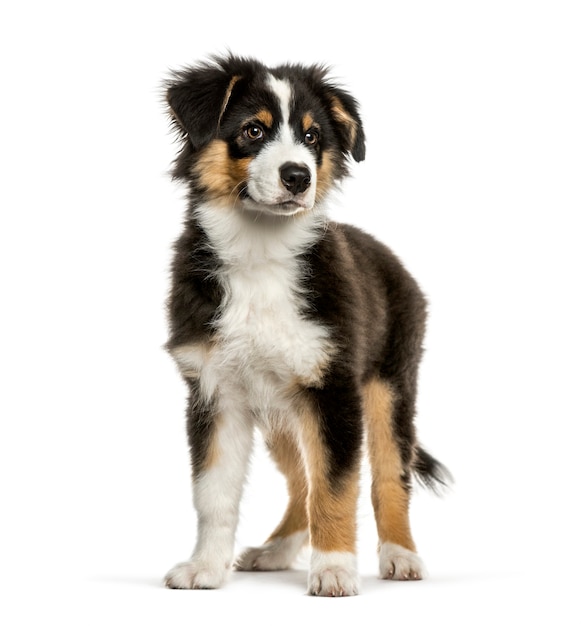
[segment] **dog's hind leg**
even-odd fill
[[[307,492],[307,483],[301,454],[293,437],[285,432],[276,432],[268,437],[267,444],[270,452],[279,469],[286,477],[289,496],[289,502],[285,513],[280,523],[262,547],[247,548],[239,557],[236,563],[236,569],[245,571],[276,570],[288,569],[292,564],[301,548],[308,540],[308,524],[306,504]]]

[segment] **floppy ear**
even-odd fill
[[[345,155],[350,154],[355,161],[359,162],[365,159],[365,136],[359,111],[359,105],[355,98],[328,79],[328,67],[321,65],[315,65],[310,68],[313,87],[320,93],[333,121],[339,139],[341,150]]]
[[[332,85],[327,85],[326,93],[329,109],[336,126],[339,136],[342,151],[350,154],[356,162],[364,161],[365,156],[365,137],[358,109],[359,109],[357,101],[349,94],[345,91]]]
[[[208,65],[190,68],[174,73],[173,77],[167,83],[167,100],[171,117],[180,129],[185,132],[194,151],[198,150],[208,143],[217,133],[221,119],[225,111],[235,84],[240,77],[231,75],[220,67]]]

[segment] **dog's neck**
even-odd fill
[[[212,251],[218,256],[224,265],[237,267],[276,262],[283,263],[301,255],[318,241],[325,231],[328,221],[326,212],[319,207],[288,217],[249,212],[236,208],[215,207],[210,202],[196,207],[193,212],[193,216],[207,235]]]

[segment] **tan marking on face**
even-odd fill
[[[356,513],[359,488],[359,464],[337,484],[332,487],[329,483],[328,461],[317,416],[307,401],[302,408],[300,419],[301,427],[300,432],[301,444],[307,470],[308,486],[308,497],[307,502],[311,543],[312,547],[322,551],[356,552]]]
[[[389,541],[415,552],[415,545],[412,538],[409,521],[409,494],[402,481],[403,469],[398,446],[393,434],[392,417],[394,397],[393,391],[388,383],[375,378],[364,387],[364,409],[368,433],[367,439],[372,476],[372,498],[380,543]]]
[[[255,115],[254,119],[269,128],[272,128],[274,120],[271,112],[266,109],[262,109]]]
[[[331,151],[325,151],[322,155],[321,163],[317,168],[317,179],[316,200],[317,202],[323,199],[334,185],[334,160],[335,154]]]
[[[193,175],[197,177],[201,184],[213,199],[218,199],[230,204],[234,203],[248,178],[248,168],[253,158],[234,159],[229,156],[227,142],[216,138],[204,148],[192,168]]]
[[[354,145],[357,133],[358,125],[351,115],[349,115],[337,97],[333,97],[331,101],[331,113],[335,121],[346,126],[349,134],[350,142],[350,148]]]
[[[302,126],[303,132],[305,132],[312,128],[314,124],[314,119],[311,114],[312,113],[308,112],[303,115],[302,122]]]
[[[307,481],[302,457],[296,441],[288,432],[277,432],[272,434],[267,443],[270,452],[278,468],[286,478],[289,497],[288,507],[280,523],[270,536],[268,541],[289,536],[298,531],[303,531],[308,528],[307,505]]]

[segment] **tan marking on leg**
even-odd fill
[[[308,528],[307,507],[307,484],[303,461],[299,448],[291,435],[285,432],[278,432],[273,434],[267,443],[269,450],[279,469],[286,478],[289,495],[289,501],[287,509],[280,523],[270,536],[268,541],[286,537],[298,531],[303,531]]]
[[[192,460],[192,477],[195,485],[197,480],[204,476],[205,473],[220,461],[222,454],[221,446],[219,442],[220,434],[220,429],[223,423],[223,416],[219,413],[214,413],[212,419],[213,424],[209,428],[210,432],[205,435],[205,438],[197,440],[195,453],[196,461]]]
[[[286,387],[285,392],[286,397],[293,403],[296,401],[300,406],[302,402],[301,395],[306,388],[321,388],[331,360],[335,355],[338,350],[328,340],[322,343],[319,359],[311,365],[310,371],[306,371],[301,375],[294,375]]]
[[[213,344],[207,341],[200,341],[181,345],[171,348],[169,352],[176,363],[182,375],[186,378],[199,378],[200,372],[204,365],[209,359],[214,348]]]
[[[307,493],[307,482],[302,458],[295,439],[289,432],[269,432],[266,442],[270,452],[279,469],[286,476],[289,496],[289,502],[285,513],[280,523],[262,546],[254,548],[248,548],[241,553],[236,563],[236,569],[244,571],[260,571],[283,570],[289,568],[300,550],[308,540],[308,523],[306,503]]]
[[[356,514],[359,489],[359,464],[348,474],[342,477],[339,483],[332,486],[329,482],[329,465],[318,421],[318,417],[313,409],[305,401],[301,415],[301,442],[306,465],[309,488],[308,497],[308,510],[311,545],[315,549],[326,552],[356,552]]]
[[[224,140],[215,139],[205,147],[192,167],[192,174],[198,178],[202,186],[216,199],[220,199],[231,205],[235,202],[242,187],[248,178],[248,168],[252,159],[251,157],[236,159],[230,157],[227,144]]]
[[[387,382],[374,378],[364,388],[364,405],[368,431],[368,441],[369,455],[372,473],[372,498],[380,543],[388,542],[397,544],[415,552],[415,547],[411,534],[409,519],[409,494],[402,481],[403,471],[398,445],[394,438],[392,427],[393,391]]]
[[[216,464],[220,460],[222,452],[218,441],[220,428],[223,418],[221,414],[217,414],[214,419],[214,429],[210,437],[203,465],[202,471],[206,471]]]
[[[311,545],[321,551],[346,552],[356,553],[356,513],[359,490],[359,472],[353,472],[353,474],[345,479],[343,487],[339,495],[334,494],[330,491],[328,483],[313,481],[310,491],[309,500],[309,515],[311,539]]]
[[[262,124],[268,128],[272,128],[274,122],[272,113],[266,109],[262,109],[256,114],[255,119]]]

